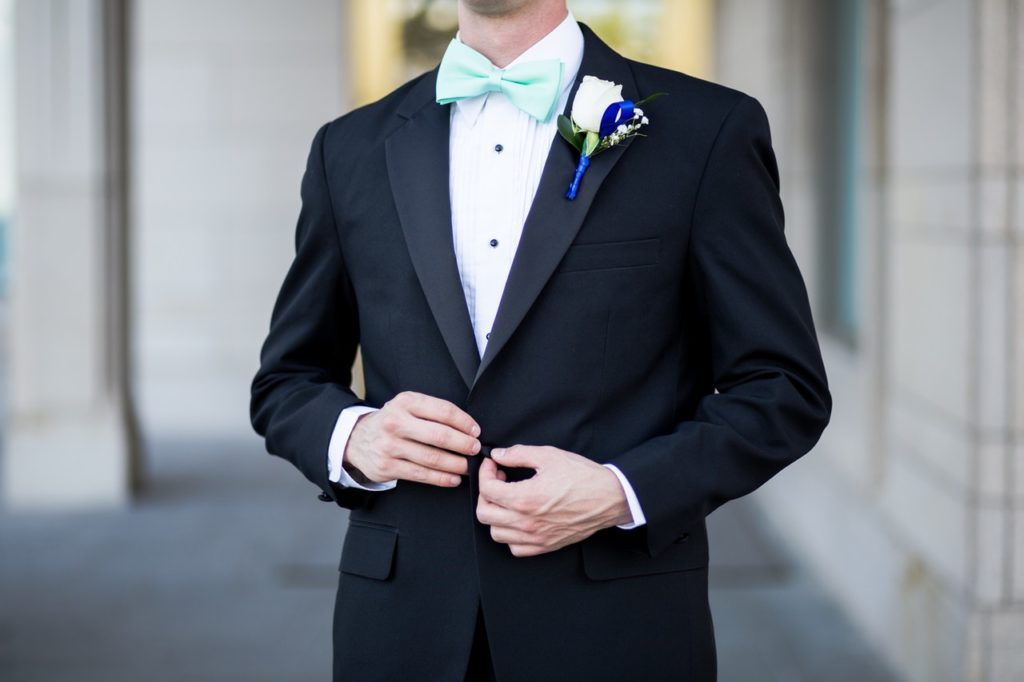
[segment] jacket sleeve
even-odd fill
[[[714,141],[695,198],[686,267],[697,298],[699,317],[708,334],[714,391],[701,399],[693,413],[668,433],[654,437],[609,460],[621,470],[633,486],[646,517],[646,546],[652,555],[661,551],[693,525],[725,502],[752,492],[815,445],[831,417],[831,399],[804,282],[785,238],[779,178],[767,117],[758,99],[743,94],[724,120]]]
[[[260,351],[260,366],[251,383],[250,417],[254,430],[265,439],[266,450],[289,461],[323,492],[319,498],[349,508],[361,506],[369,493],[330,483],[328,473],[328,451],[331,434],[343,408],[364,403],[350,390],[352,365],[359,340],[359,324],[355,297],[342,254],[325,172],[323,147],[329,124],[324,124],[314,136],[301,184],[301,206],[295,232],[295,256],[285,276],[272,311],[269,332]]]

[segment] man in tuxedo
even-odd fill
[[[735,89],[626,59],[575,20],[562,0],[460,0],[459,31],[438,66],[373,103],[324,124],[314,136],[302,184],[295,257],[280,289],[252,387],[251,420],[271,453],[290,460],[319,490],[319,498],[351,510],[341,552],[333,627],[335,680],[715,680],[716,652],[708,595],[707,515],[724,503],[752,491],[813,447],[830,418],[831,399],[802,278],[784,236],[778,172],[765,111],[757,100]],[[644,106],[645,136],[631,137],[593,157],[574,200],[565,195],[580,156],[556,131],[557,113],[568,113],[585,74],[618,83],[627,101],[667,92]],[[349,390],[356,347],[361,345],[366,391],[362,399]]]

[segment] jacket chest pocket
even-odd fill
[[[632,240],[588,243],[570,245],[555,273],[561,273],[649,266],[657,264],[659,258],[661,241],[658,237]]]

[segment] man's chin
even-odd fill
[[[498,17],[515,13],[532,4],[536,4],[539,0],[460,0],[460,3],[475,14],[492,17]]]

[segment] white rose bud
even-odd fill
[[[583,78],[574,98],[571,113],[572,119],[578,127],[586,131],[598,133],[605,110],[612,104],[623,101],[621,94],[622,85],[588,75]]]

